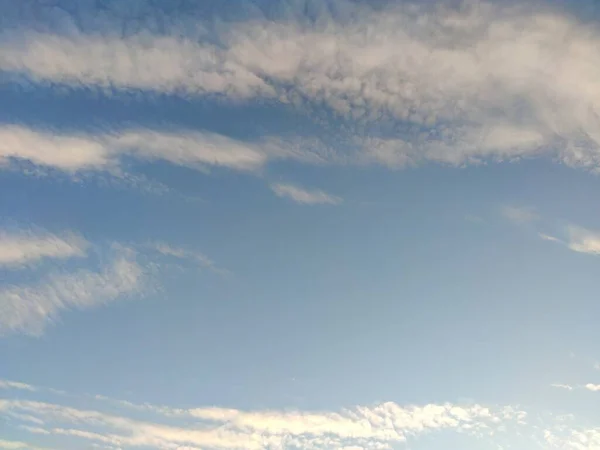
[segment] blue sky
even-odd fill
[[[597,7],[591,2],[511,2],[208,1],[23,1],[0,1],[0,448],[37,450],[124,449],[346,449],[600,449],[600,365],[597,288],[600,247],[598,196],[600,163],[600,36]]]

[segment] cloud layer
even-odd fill
[[[382,450],[395,448],[399,445],[412,445],[422,438],[441,433],[454,433],[462,435],[476,446],[509,448],[526,443],[530,448],[567,449],[596,449],[600,444],[600,433],[596,427],[581,425],[573,414],[556,414],[546,411],[528,411],[521,407],[507,405],[453,404],[402,405],[392,402],[359,406],[333,411],[271,410],[245,410],[215,407],[181,408],[144,403],[140,404],[98,396],[87,398],[86,405],[95,409],[82,409],[64,403],[77,400],[76,396],[54,390],[56,402],[40,401],[35,398],[43,389],[35,387],[25,391],[15,386],[26,384],[5,382],[6,389],[16,389],[21,397],[0,398],[0,417],[8,418],[8,424],[38,438],[51,437],[56,442],[70,443],[75,446],[89,445],[117,449],[154,448],[179,450],[218,449],[265,449],[280,450],[300,448],[319,450],[334,448],[354,449],[365,448]]]
[[[296,448],[319,449],[348,447],[388,449],[393,445],[417,438],[422,435],[447,430],[471,436],[475,441],[492,439],[496,432],[525,425],[526,413],[512,407],[487,407],[479,405],[431,404],[420,406],[402,406],[392,402],[371,406],[361,406],[336,412],[326,411],[246,411],[213,407],[184,409],[116,401],[101,397],[98,410],[83,410],[61,404],[22,399],[0,399],[0,416],[9,417],[23,429],[35,434],[61,436],[85,442],[105,444],[119,448],[132,448],[143,447],[173,449],[225,448],[230,449],[277,449]],[[121,406],[121,414],[102,412],[102,404],[108,401]],[[145,419],[136,418],[141,412],[145,413]],[[148,420],[148,413],[153,414],[154,420]]]
[[[188,96],[215,94],[233,101],[268,100],[328,121],[315,107],[323,105],[343,123],[344,146],[323,149],[321,156],[332,161],[374,162],[394,167],[430,161],[462,164],[493,160],[509,160],[546,154],[567,164],[596,170],[599,164],[600,126],[600,33],[571,16],[548,7],[510,7],[481,2],[464,3],[462,9],[397,5],[378,10],[339,1],[339,9],[349,11],[342,17],[322,12],[316,21],[302,20],[291,14],[273,21],[259,18],[212,27],[213,33],[187,34],[175,24],[184,18],[172,17],[167,34],[137,33],[122,38],[109,31],[89,33],[84,28],[69,34],[30,32],[3,34],[0,70],[22,74],[37,82],[49,82],[74,87],[132,89]],[[228,142],[230,152],[214,152],[225,143],[213,136],[176,137],[134,132],[110,140],[114,146],[144,153],[147,158],[160,157],[178,164],[208,163],[237,168],[255,167],[265,161],[257,151]],[[31,148],[52,145],[80,149],[78,159],[63,150],[64,160],[57,162],[64,168],[107,165],[110,152],[103,143],[44,137]],[[28,157],[42,163],[50,152],[30,150]],[[17,143],[2,148],[4,156],[22,146]],[[170,157],[162,150],[175,147]],[[31,141],[39,137],[23,136]]]

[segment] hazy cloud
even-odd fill
[[[539,215],[535,211],[533,208],[528,207],[504,206],[501,210],[502,215],[509,220],[517,224],[524,224],[533,222],[539,219]]]
[[[213,407],[207,408],[181,409],[117,402],[127,409],[157,414],[157,421],[140,420],[124,415],[116,415],[94,410],[84,410],[58,404],[28,400],[0,400],[0,415],[6,414],[19,419],[30,433],[59,435],[123,447],[154,447],[170,449],[193,448],[259,449],[266,448],[284,449],[298,447],[320,449],[353,446],[373,448],[386,448],[424,434],[444,430],[452,430],[480,439],[490,438],[495,430],[502,426],[525,424],[526,413],[510,407],[490,408],[475,404],[468,405],[436,404],[403,407],[391,402],[373,406],[363,406],[335,412],[323,411],[246,411]],[[31,418],[45,425],[28,426]]]
[[[294,185],[281,183],[271,184],[271,188],[277,196],[289,198],[297,203],[309,205],[320,204],[327,204],[336,205],[342,203],[342,198],[328,194],[320,190],[308,190]]]
[[[0,334],[19,332],[35,335],[40,335],[48,323],[57,320],[62,311],[68,309],[86,309],[116,300],[124,295],[139,292],[143,286],[144,269],[136,262],[134,253],[130,250],[125,249],[120,251],[113,261],[99,272],[82,270],[69,274],[55,274],[38,284],[31,286],[8,286],[0,289]]]
[[[23,231],[15,232],[11,232],[0,230],[0,266],[17,267],[29,264],[45,258],[64,259],[85,256],[86,250],[89,244],[85,239],[74,233],[64,233],[60,236],[44,232],[29,232]]]
[[[591,231],[582,227],[572,225],[567,228],[568,240],[568,246],[571,250],[582,253],[586,253],[595,255],[600,254],[600,232]]]

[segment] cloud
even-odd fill
[[[40,260],[45,258],[64,259],[75,257],[84,257],[89,244],[85,239],[74,233],[63,233],[62,237],[49,233],[17,232],[13,233],[0,230],[0,266],[10,267],[20,267]]]
[[[0,439],[0,449],[17,450],[48,450],[50,449],[45,449],[35,446],[31,444],[17,441],[11,441]]]
[[[166,22],[155,9],[144,12],[144,21],[153,19],[168,24],[162,34],[136,33],[123,37],[108,31],[79,29],[68,34],[33,32],[3,33],[0,70],[25,75],[35,82],[59,83],[63,86],[132,89],[180,95],[215,95],[235,101],[269,100],[279,102],[335,127],[328,117],[332,113],[345,124],[336,134],[344,138],[339,149],[326,149],[321,156],[332,161],[372,162],[394,167],[431,161],[459,165],[489,161],[510,161],[544,154],[568,165],[596,170],[600,167],[600,70],[594,62],[600,58],[600,34],[594,27],[548,5],[516,7],[482,2],[467,2],[459,10],[438,6],[391,5],[377,9],[341,1],[333,2],[348,14],[334,16],[322,10],[314,21],[302,20],[302,9],[289,5],[287,16],[238,20],[212,27],[214,34],[186,34],[185,17],[171,16]],[[107,163],[104,149],[86,143],[86,154],[95,165]],[[128,18],[113,11],[112,25]],[[179,153],[182,163],[191,163],[187,150]],[[322,104],[329,111],[319,112]]]
[[[446,430],[452,430],[480,439],[490,438],[498,427],[521,423],[526,416],[524,412],[510,407],[490,408],[478,405],[433,404],[403,407],[391,402],[373,406],[362,406],[337,412],[269,411],[245,411],[212,407],[184,410],[144,405],[145,411],[158,414],[156,421],[140,420],[128,416],[110,414],[94,410],[84,410],[58,404],[27,400],[0,400],[0,415],[7,414],[14,418],[16,413],[28,431],[37,434],[49,434],[130,448],[145,447],[172,449],[223,448],[232,449],[293,448],[297,447],[319,449],[353,446],[372,448],[386,448],[423,434]],[[28,416],[42,422],[44,426],[27,427]]]
[[[0,289],[0,334],[20,332],[32,335],[40,335],[47,324],[58,319],[62,311],[69,309],[85,309],[98,306],[116,300],[124,295],[140,292],[143,287],[144,270],[135,260],[135,255],[132,250],[122,249],[110,264],[99,272],[80,270],[71,274],[55,274],[36,286],[10,286]]]
[[[547,445],[544,446],[550,445],[551,448],[570,450],[596,449],[600,447],[600,428],[594,428],[584,427],[577,423],[572,415],[557,416],[557,423],[550,427],[546,428],[543,432],[543,439]]]
[[[277,183],[271,185],[271,188],[277,196],[291,199],[297,203],[309,205],[320,204],[327,204],[336,205],[342,203],[342,198],[328,194],[320,190],[307,190],[300,187],[289,184]]]
[[[211,133],[191,132],[161,132],[145,129],[135,129],[103,134],[64,134],[35,130],[14,125],[0,126],[0,164],[4,160],[5,164],[13,160],[26,160],[38,165],[52,168],[69,173],[93,170],[118,171],[121,156],[130,156],[145,161],[162,160],[177,165],[199,168],[207,166],[218,166],[238,170],[256,170],[266,162],[266,154],[256,145],[242,143],[229,138]]]
[[[6,380],[4,380],[0,379],[0,389],[15,389],[28,391],[33,392],[37,391],[36,387],[28,384]]]
[[[570,385],[566,384],[554,383],[556,384],[551,384],[551,387],[571,391],[575,388],[574,387]]]
[[[596,392],[600,391],[600,384],[595,384],[589,383],[585,385],[585,388],[590,391]]]
[[[501,209],[502,215],[507,219],[517,224],[524,224],[533,222],[539,219],[538,215],[533,208],[527,207],[505,206]]]
[[[568,240],[567,244],[570,249],[577,252],[596,255],[600,254],[600,233],[598,232],[591,231],[582,227],[572,225],[567,228]]]
[[[175,258],[181,260],[189,261],[203,268],[205,268],[222,275],[229,275],[230,272],[217,266],[214,261],[207,256],[199,252],[185,249],[162,242],[156,242],[148,245],[148,246],[164,256]]]
[[[552,242],[560,243],[564,244],[564,242],[557,238],[553,236],[543,233],[538,233],[538,236],[543,240],[549,241]]]
[[[79,86],[93,86],[101,88],[136,89],[183,94],[223,94],[236,98],[244,98],[261,95],[273,95],[273,89],[262,79],[243,66],[228,58],[213,45],[203,45],[183,37],[142,35],[123,38],[116,36],[88,36],[81,34],[71,37],[41,33],[29,33],[21,37],[6,38],[2,45],[5,49],[0,57],[0,70],[25,74],[33,80]]]
[[[198,263],[199,265],[210,268],[215,266],[214,262],[209,258],[201,253],[188,250],[179,247],[175,247],[165,243],[161,242],[158,242],[151,245],[155,250],[164,255],[174,257],[180,259],[185,259],[192,260]]]

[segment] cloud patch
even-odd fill
[[[120,249],[111,263],[98,272],[82,270],[69,274],[54,274],[35,286],[8,286],[0,289],[0,335],[19,332],[36,336],[41,335],[47,324],[58,320],[61,312],[71,309],[87,309],[117,300],[123,296],[141,292],[144,286],[144,268],[136,262],[134,252],[129,249]]]
[[[128,156],[147,161],[163,160],[176,165],[198,168],[214,166],[246,171],[258,169],[266,162],[267,157],[258,145],[245,144],[223,136],[212,133],[192,132],[162,132],[139,128],[103,134],[90,134],[86,133],[66,134],[31,129],[15,125],[0,126],[0,163],[8,164],[12,160],[25,160],[37,165],[51,168],[69,173],[104,170],[118,172],[121,157]]]
[[[0,230],[0,267],[16,268],[25,266],[39,261],[43,259],[66,259],[74,257],[84,257],[89,244],[83,237],[75,233],[69,232],[58,235],[45,232],[38,233],[21,231],[19,232],[11,232]]]
[[[532,207],[520,207],[507,205],[501,208],[501,213],[505,218],[514,223],[519,225],[530,223],[535,221],[539,219],[539,216]]]
[[[595,232],[579,226],[572,225],[567,228],[568,242],[568,247],[573,251],[595,255],[600,255],[600,232]]]
[[[339,197],[327,193],[321,190],[308,190],[295,185],[283,183],[270,184],[272,191],[279,197],[287,198],[297,203],[307,205],[325,204],[336,205],[340,204],[343,200]]]

